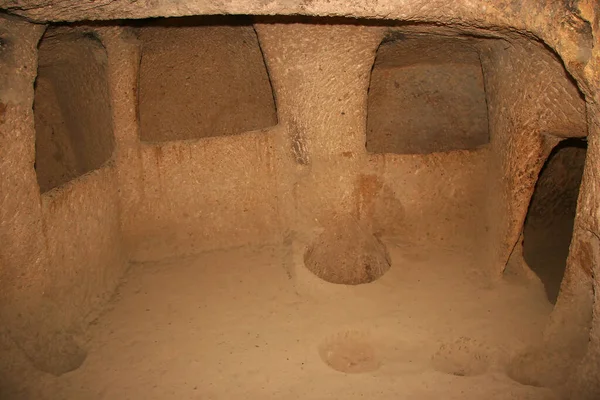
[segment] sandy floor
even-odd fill
[[[485,284],[458,252],[387,243],[394,264],[387,274],[371,284],[350,287],[325,283],[300,267],[284,268],[289,253],[276,247],[244,248],[134,265],[110,308],[92,327],[88,340],[89,355],[82,368],[57,378],[44,375],[30,385],[36,399],[346,399],[555,399],[550,390],[522,385],[510,379],[504,372],[511,355],[530,342],[537,340],[551,308],[542,289],[516,283]]]

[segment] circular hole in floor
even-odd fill
[[[523,385],[538,387],[542,387],[544,386],[539,377],[539,375],[543,375],[543,364],[539,363],[537,359],[533,353],[523,353],[512,359],[508,366],[507,365],[506,373],[509,378]]]
[[[328,366],[337,371],[348,373],[363,373],[377,370],[380,366],[380,362],[370,338],[362,332],[354,331],[345,331],[337,334],[325,340],[319,347],[319,353],[321,358]]]
[[[489,355],[485,347],[473,339],[465,337],[461,337],[455,341],[442,344],[432,358],[432,366],[438,371],[457,376],[473,376],[482,374],[486,372],[489,366]]]
[[[536,387],[549,387],[558,386],[564,382],[577,366],[580,359],[584,356],[586,349],[586,344],[579,345],[581,346],[548,349],[548,347],[538,345],[529,347],[523,350],[511,359],[506,368],[506,373],[508,377],[517,382],[524,385]]]
[[[307,250],[304,257],[305,266],[315,275],[328,282],[338,284],[355,285],[373,282],[385,274],[391,266],[390,257],[384,244],[377,238],[354,221],[336,221],[330,224],[316,239]]]

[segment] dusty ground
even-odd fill
[[[539,339],[541,330],[551,309],[542,288],[518,283],[489,284],[464,260],[468,257],[463,250],[425,248],[387,240],[393,267],[382,277],[368,285],[346,286],[326,283],[302,268],[286,269],[290,252],[277,247],[247,248],[219,251],[159,261],[134,264],[109,309],[92,327],[88,339],[89,355],[82,367],[59,378],[38,374],[28,380],[28,393],[20,393],[21,398],[50,399],[177,399],[291,398],[312,399],[354,398],[459,399],[554,399],[550,390],[518,384],[505,374],[505,365],[512,355],[526,344]]]

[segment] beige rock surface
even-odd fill
[[[600,6],[594,1],[336,1],[150,1],[0,0],[0,351],[0,398],[100,398],[120,392],[151,398],[236,397],[247,387],[258,396],[304,398],[398,394],[392,380],[403,379],[406,397],[427,399],[445,392],[449,398],[532,398],[597,399],[600,395],[599,147],[600,123]],[[324,282],[308,271],[303,260],[307,247],[320,256],[317,265],[345,284],[366,265],[386,266],[387,256],[380,239],[392,256],[389,271],[383,268],[372,283],[350,287]],[[532,237],[561,250],[560,277],[547,278],[532,265],[549,252],[528,247]],[[211,355],[189,371],[208,377],[196,381],[177,360],[196,363],[194,339]],[[258,352],[246,335],[267,334],[277,358]],[[573,138],[583,138],[571,158],[547,160]],[[339,373],[357,371],[348,391],[342,389],[347,381],[326,368],[327,363]],[[149,389],[161,377],[161,367],[173,392]],[[559,289],[553,309],[540,283]],[[388,346],[414,355],[415,371]],[[325,361],[320,368],[304,355],[309,347]],[[408,347],[399,342],[397,332],[424,343]],[[129,360],[132,368],[116,381],[108,370],[122,370]],[[277,385],[251,364],[263,365],[277,377]],[[542,222],[534,234],[526,228],[536,214]],[[129,278],[119,296],[109,301],[125,275]],[[321,390],[303,394],[301,388],[312,382]],[[217,379],[219,375],[239,385],[239,391]],[[190,16],[165,22],[144,18]],[[157,346],[135,344],[154,336]],[[283,356],[300,362],[282,368]],[[226,344],[214,342],[220,331],[227,337]],[[238,355],[242,366],[233,367],[232,353]],[[160,309],[153,320],[144,310]],[[132,262],[135,273],[124,275]]]

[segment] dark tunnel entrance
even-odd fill
[[[531,201],[524,225],[523,255],[525,260],[531,269],[538,275],[545,287],[549,301],[554,304],[556,301],[564,273],[572,235],[577,202],[583,171],[587,147],[587,141],[580,139],[566,139],[559,143],[552,151],[541,171]]]

